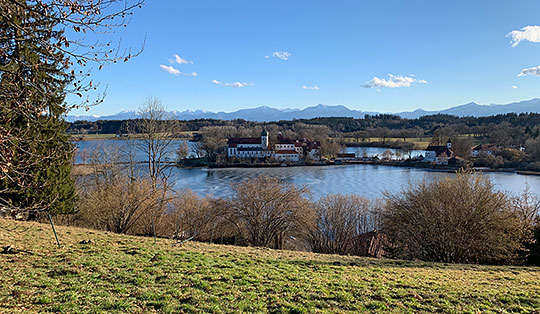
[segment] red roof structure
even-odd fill
[[[284,137],[280,132],[277,137],[277,143],[275,144],[294,144],[295,147],[302,147],[306,149],[307,151],[311,151],[313,149],[318,149],[320,146],[320,142],[314,141],[309,140],[305,138],[301,139],[294,140]]]
[[[495,145],[491,144],[480,144],[472,149],[472,150],[477,151],[494,151],[498,148]]]
[[[261,138],[257,137],[255,138],[232,138],[228,139],[228,146],[232,148],[233,147],[237,147],[238,144],[261,144]]]
[[[277,153],[275,154],[298,154],[298,152],[294,150],[280,150],[275,152]]]
[[[448,157],[452,157],[454,153],[453,152],[451,149],[446,146],[438,146],[430,145],[424,150],[427,151],[434,151],[436,154],[436,156],[440,156],[444,154]]]

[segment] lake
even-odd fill
[[[356,164],[352,165],[326,166],[261,168],[226,168],[218,169],[196,168],[191,169],[173,168],[173,179],[177,190],[188,188],[201,195],[228,196],[232,194],[231,183],[241,181],[246,178],[252,178],[262,175],[273,176],[295,184],[308,186],[311,191],[311,197],[315,199],[330,193],[355,194],[362,195],[372,199],[382,196],[384,191],[396,193],[411,182],[425,179],[429,181],[446,176],[451,176],[455,174],[424,169],[375,165],[369,165]],[[528,182],[532,192],[540,193],[540,176],[529,176],[512,173],[485,173],[494,183],[499,190],[504,190],[516,194],[522,192]],[[121,140],[100,140],[92,141],[75,142],[79,149],[76,161],[81,162],[80,152],[84,150],[107,149],[114,147],[121,150],[125,142]],[[352,147],[347,149],[347,152],[354,152],[361,156],[365,150],[368,156],[381,155],[388,149],[373,147]],[[175,141],[173,152],[182,141]],[[169,159],[174,161],[174,153],[170,152]],[[138,153],[137,158],[143,160],[143,153]],[[394,154],[397,150],[391,150]]]

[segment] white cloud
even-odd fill
[[[177,76],[181,74],[180,70],[177,69],[172,66],[160,65],[160,68],[164,70],[170,74]]]
[[[518,86],[512,85],[511,88],[514,89],[518,89]]]
[[[304,85],[301,87],[306,90],[317,90],[321,89],[316,85],[312,86],[308,86]]]
[[[277,58],[285,61],[289,59],[292,55],[292,54],[286,51],[274,51],[270,56],[268,55],[265,56],[266,59],[268,59],[271,57]]]
[[[191,61],[186,60],[179,56],[180,55],[174,54],[173,57],[173,59],[169,59],[169,62],[172,64],[193,64],[193,62]]]
[[[376,89],[385,88],[409,87],[413,84],[425,84],[428,82],[425,80],[419,80],[411,76],[405,76],[395,75],[389,74],[389,79],[375,77],[371,80],[367,82],[361,87],[368,88],[378,88]]]
[[[512,47],[516,47],[521,41],[528,41],[536,43],[540,43],[540,26],[527,26],[525,27],[524,27],[520,30],[514,30],[507,34],[506,37],[511,37],[511,43]]]
[[[252,86],[254,84],[250,82],[249,83],[245,82],[237,82],[227,83],[221,82],[217,80],[212,80],[212,83],[223,86],[237,88],[248,86]]]
[[[160,68],[164,70],[170,74],[177,76],[181,75],[188,76],[198,76],[198,73],[196,72],[186,73],[182,72],[174,67],[172,66],[160,65]]]
[[[540,76],[540,66],[536,67],[527,68],[523,69],[518,75],[518,77],[529,75],[538,76]]]

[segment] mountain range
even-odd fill
[[[277,121],[282,120],[305,119],[320,117],[343,117],[364,118],[365,114],[373,115],[381,112],[372,112],[350,109],[342,105],[326,105],[320,104],[315,106],[309,107],[302,109],[278,109],[264,106],[248,109],[244,109],[231,112],[214,112],[199,110],[173,111],[169,112],[171,119],[185,120],[200,119],[219,119],[226,120],[241,119],[253,121]],[[440,113],[458,116],[473,116],[477,117],[511,113],[518,113],[535,112],[540,113],[540,98],[535,98],[530,100],[504,104],[479,105],[473,102],[449,108],[444,110],[432,111],[428,111],[421,109],[409,112],[405,112],[393,113],[404,118],[412,119],[427,115],[431,115]],[[135,111],[122,111],[116,114],[105,116],[68,115],[65,119],[69,122],[73,122],[79,120],[94,121],[101,120],[119,120],[136,119],[140,115]]]

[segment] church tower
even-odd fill
[[[264,130],[261,133],[261,146],[263,150],[264,150],[268,149],[269,145],[268,133],[266,129],[262,129]]]

